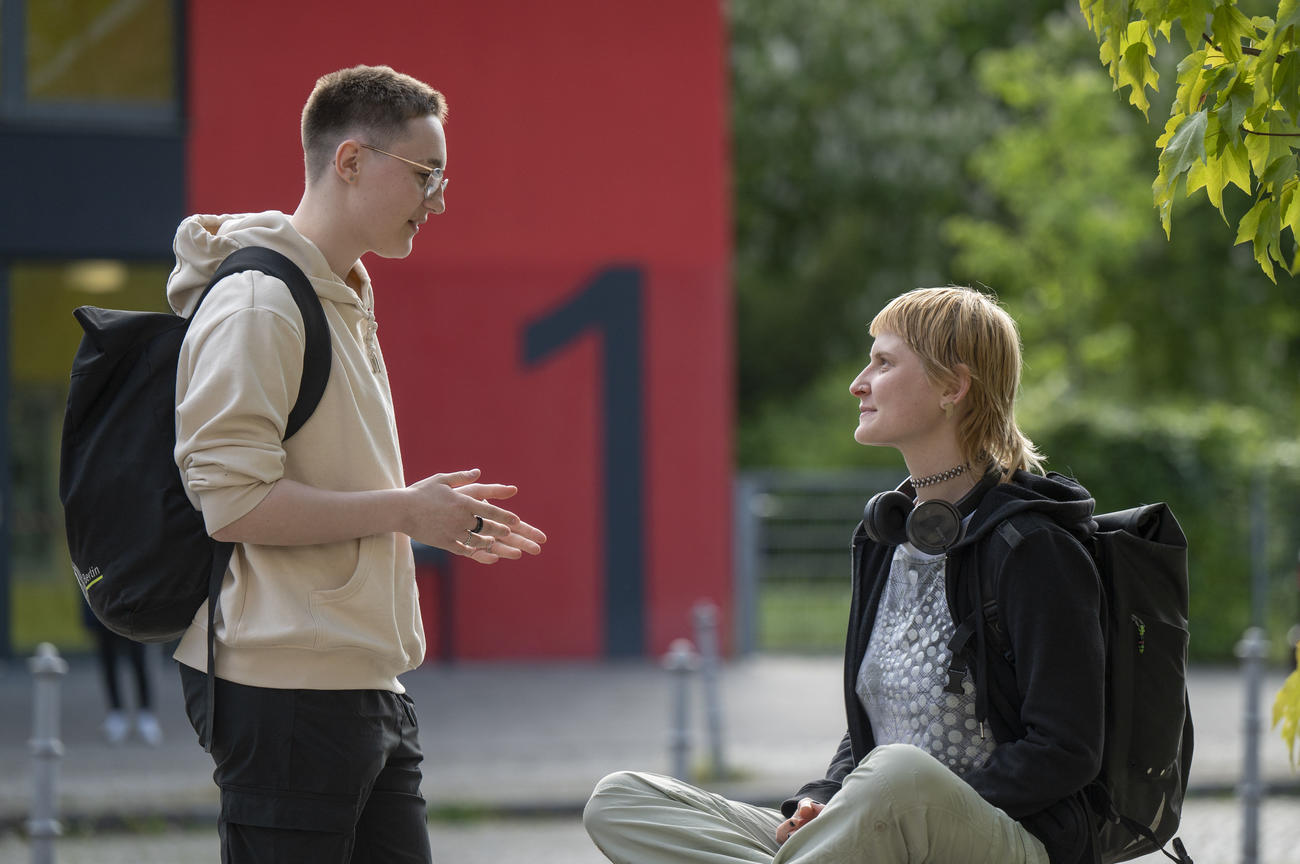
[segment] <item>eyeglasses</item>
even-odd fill
[[[361,147],[383,154],[407,163],[418,168],[427,175],[424,195],[426,199],[432,199],[439,191],[444,191],[449,181],[445,176],[442,167],[431,167],[426,164],[420,163],[370,145],[358,142]]]

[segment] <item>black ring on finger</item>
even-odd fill
[[[476,521],[475,526],[467,531],[475,534],[479,533],[483,527],[484,523],[483,517],[480,514],[475,516]]]

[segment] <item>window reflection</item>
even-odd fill
[[[82,645],[81,597],[72,578],[58,493],[60,437],[71,363],[82,333],[71,312],[79,305],[166,311],[165,285],[170,269],[170,262],[147,263],[112,260],[87,260],[56,262],[18,262],[9,269],[9,332],[3,341],[9,354],[9,384],[10,560],[13,643],[22,653],[41,641],[52,641],[66,648]]]
[[[116,103],[160,107],[176,100],[173,0],[31,0],[26,4],[25,75],[25,99],[29,103]]]

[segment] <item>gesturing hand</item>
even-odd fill
[[[778,845],[783,845],[793,833],[816,817],[824,809],[825,805],[810,798],[801,799],[793,816],[778,825],[775,836]]]
[[[468,557],[480,563],[491,564],[503,558],[518,559],[525,552],[534,555],[539,554],[547,535],[511,512],[489,503],[489,499],[506,499],[516,494],[517,487],[510,485],[478,483],[479,469],[434,475],[407,487],[411,502],[407,534],[417,541]]]

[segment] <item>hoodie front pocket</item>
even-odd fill
[[[391,560],[391,537],[373,536],[361,540],[356,568],[348,581],[338,588],[311,591],[310,608],[316,629],[315,648],[322,649],[352,647],[380,653],[391,653],[396,645],[392,568],[382,566]]]

